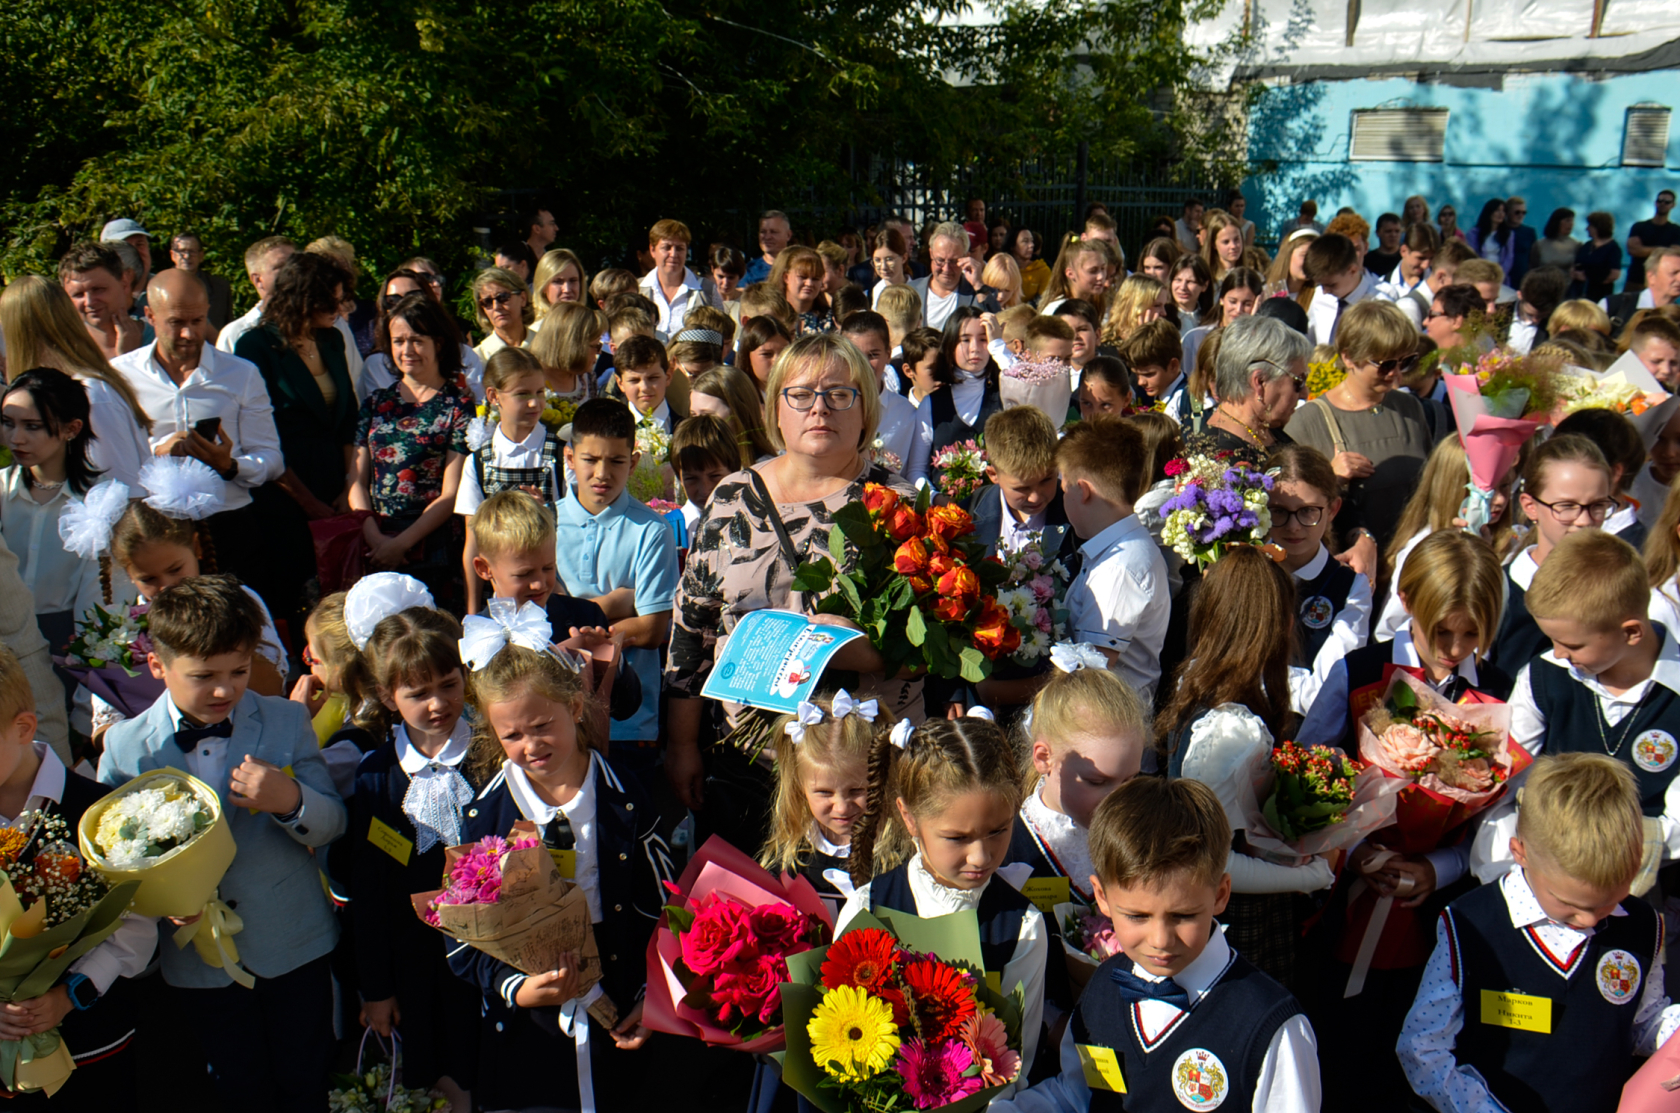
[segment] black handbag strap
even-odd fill
[[[801,560],[775,502],[761,476],[754,468],[748,468],[748,473],[755,492],[764,503],[767,518],[777,536],[784,558],[789,564],[790,573],[800,565]]]

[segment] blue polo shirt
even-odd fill
[[[740,284],[742,288],[750,286],[768,279],[772,268],[770,264],[764,262],[761,254],[755,256],[748,262]]]
[[[631,497],[626,490],[597,516],[583,509],[574,486],[571,496],[556,506],[558,572],[570,595],[593,598],[627,586],[634,589],[637,614],[644,616],[672,611],[679,578],[676,545],[669,526],[661,515]],[[624,658],[642,683],[642,706],[632,718],[612,721],[611,739],[627,741],[657,741],[661,666],[657,648],[628,648]]]

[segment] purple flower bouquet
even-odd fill
[[[1160,507],[1164,520],[1161,539],[1188,561],[1205,569],[1233,545],[1267,546],[1271,524],[1268,497],[1273,485],[1272,477],[1237,462],[1201,455],[1170,461],[1165,470],[1177,483],[1175,495]]]

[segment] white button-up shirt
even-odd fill
[[[591,753],[589,768],[582,785],[570,801],[562,805],[552,805],[542,799],[522,768],[510,761],[504,766],[509,792],[523,816],[537,825],[539,832],[563,812],[573,832],[576,857],[574,882],[583,887],[592,922],[601,923],[603,919],[599,879],[599,829],[596,821],[598,809],[596,783],[598,755]]]
[[[156,341],[112,360],[129,383],[154,425],[149,440],[153,451],[176,432],[190,431],[196,422],[214,417],[220,419],[222,435],[230,442],[237,475],[224,483],[223,510],[237,509],[252,502],[250,489],[279,478],[285,467],[266,384],[255,365],[207,345],[203,347],[199,364],[178,384],[156,358]]]
[[[512,469],[528,469],[540,467],[548,430],[540,421],[524,440],[516,444],[502,430],[499,423],[494,430],[491,439],[493,466]],[[471,517],[484,500],[478,453],[472,452],[463,469],[455,503],[455,513]],[[552,471],[547,480],[549,499],[556,502],[560,499],[560,492]],[[558,466],[562,459],[557,451],[555,461]]]
[[[1118,654],[1110,669],[1118,673],[1147,700],[1152,699],[1161,674],[1160,655],[1170,614],[1170,596],[1165,562],[1147,529],[1134,513],[1105,528],[1082,545],[1083,568],[1068,591],[1070,641],[1086,642]]]
[[[1001,509],[1000,527],[997,548],[999,554],[1014,554],[1030,542],[1036,540],[1036,535],[1045,528],[1047,517],[1047,508],[1023,520],[1018,520],[1009,505],[1001,487],[997,489]],[[1046,553],[1047,559],[1054,558],[1055,553]]]
[[[653,326],[660,332],[673,337],[682,329],[688,311],[692,308],[705,304],[701,282],[693,273],[685,268],[682,286],[673,298],[667,298],[661,285],[657,267],[639,280],[639,290],[656,305],[657,316]]]
[[[1308,335],[1314,344],[1333,344],[1338,321],[1338,299],[1319,286],[1308,309]],[[1344,299],[1340,299],[1348,308],[1375,295],[1376,279],[1369,271],[1363,271],[1359,285]]]

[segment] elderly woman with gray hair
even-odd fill
[[[1201,429],[1186,436],[1186,452],[1196,454],[1229,453],[1258,467],[1264,467],[1273,449],[1290,441],[1282,428],[1289,422],[1304,391],[1310,345],[1306,337],[1276,319],[1247,315],[1219,331],[1219,347],[1215,358],[1213,391],[1218,402]]]

